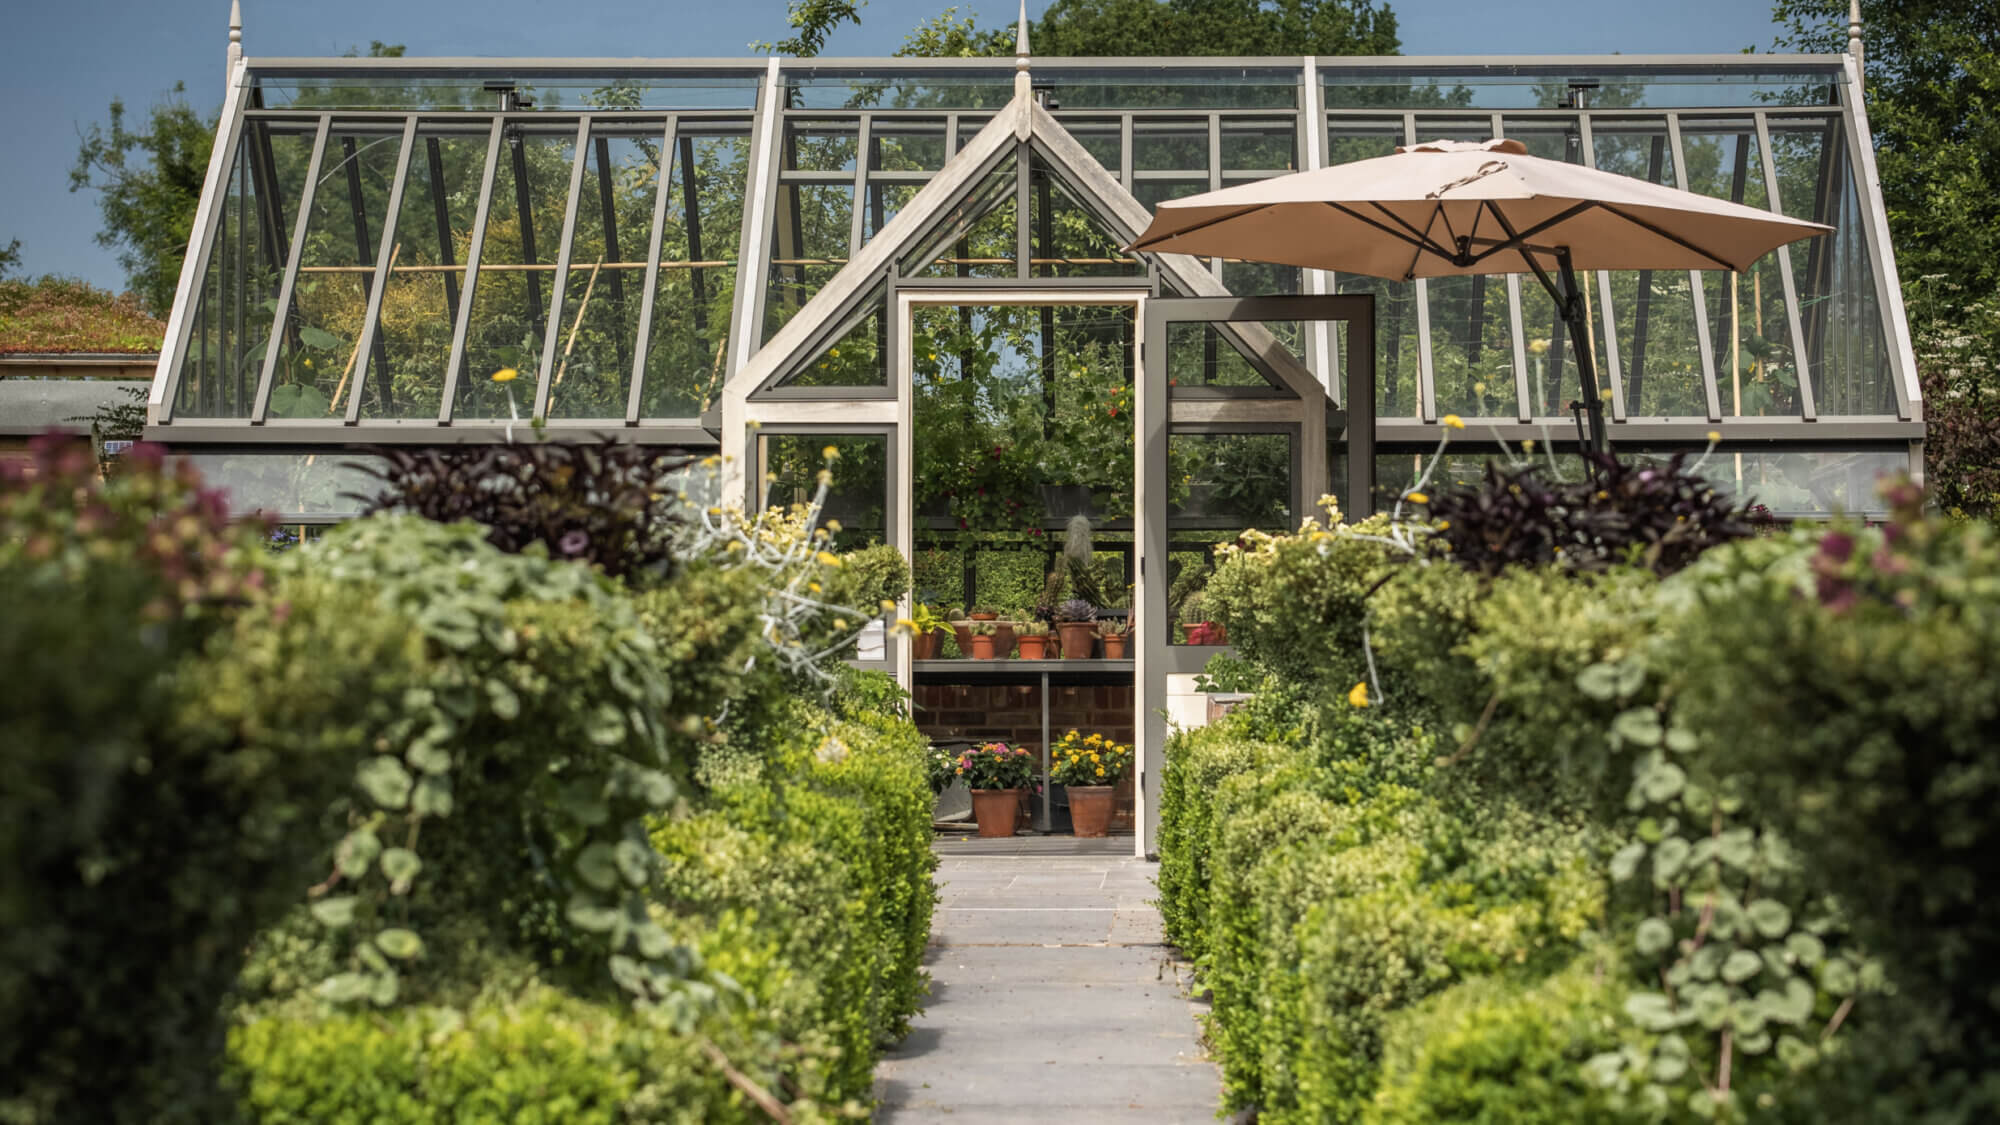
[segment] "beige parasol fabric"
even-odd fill
[[[1568,248],[1573,269],[1701,269],[1741,271],[1776,247],[1832,229],[1823,225],[1606,172],[1529,155],[1518,141],[1496,140],[1477,143],[1443,141],[1398,150],[1397,154],[1280,177],[1162,203],[1132,249],[1271,262],[1393,279],[1532,272],[1529,256],[1546,271],[1558,268],[1557,248]]]

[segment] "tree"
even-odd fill
[[[184,84],[177,84],[169,99],[152,107],[143,130],[128,130],[123,100],[112,101],[108,126],[90,125],[83,134],[70,185],[73,192],[88,189],[99,192],[104,225],[95,238],[100,245],[117,250],[130,287],[150,313],[164,317],[171,308],[213,144],[215,119],[202,117],[187,103]]]
[[[859,9],[866,0],[791,0],[786,23],[795,30],[792,35],[775,43],[761,42],[753,44],[756,49],[791,57],[812,57],[818,55],[832,31],[844,23],[859,24]]]
[[[1877,148],[1877,164],[1903,279],[1942,274],[1970,298],[2000,289],[2000,115],[1993,110],[2000,102],[2000,0],[1906,0],[1868,5],[1864,28],[1867,68],[1867,106]],[[1779,46],[1802,51],[1845,50],[1847,0],[1776,0],[1775,18],[1786,28]]]
[[[1055,0],[1031,27],[1031,47],[1037,56],[1193,56],[1388,55],[1400,52],[1396,17],[1390,9],[1371,0]]]
[[[0,279],[5,279],[18,269],[20,264],[20,239],[13,239],[6,247],[0,247]]]

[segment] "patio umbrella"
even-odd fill
[[[1590,447],[1602,452],[1607,442],[1577,270],[1688,269],[1742,271],[1769,251],[1801,238],[1829,232],[1830,227],[1570,163],[1531,156],[1518,140],[1440,141],[1398,149],[1396,154],[1261,181],[1162,203],[1131,249],[1278,263],[1396,280],[1533,272],[1555,301],[1568,329],[1584,397],[1571,408],[1588,414]]]

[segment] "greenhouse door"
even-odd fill
[[[1218,549],[1252,530],[1279,532],[1296,529],[1323,494],[1337,495],[1350,519],[1368,513],[1373,473],[1375,344],[1373,298],[1368,295],[1158,299],[1145,303],[1138,406],[1136,669],[1140,779],[1137,852],[1156,853],[1161,775],[1169,727],[1205,723],[1208,700],[1194,692],[1193,679],[1216,654],[1228,652],[1226,631],[1202,609],[1202,595]],[[1316,375],[1306,356],[1320,356],[1331,379]],[[1344,389],[1339,406],[1328,396],[1327,387]]]

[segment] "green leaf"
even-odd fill
[[[1802,965],[1808,968],[1816,967],[1825,957],[1825,943],[1815,935],[1804,932],[1794,932],[1786,938],[1785,945],[1788,952]]]
[[[1665,731],[1664,744],[1667,750],[1679,753],[1689,753],[1698,747],[1698,740],[1692,732],[1680,727],[1670,727]]]
[[[1594,700],[1607,701],[1617,696],[1619,679],[1617,667],[1607,663],[1597,663],[1584,668],[1577,676],[1577,687],[1585,695]]]
[[[336,929],[350,925],[353,921],[359,896],[342,896],[320,900],[311,904],[310,911],[316,920],[326,927]]]
[[[1642,956],[1653,957],[1663,952],[1673,944],[1674,936],[1671,926],[1665,921],[1659,918],[1647,918],[1640,923],[1635,932],[1635,947]]]
[[[1686,1023],[1685,1013],[1676,1013],[1669,998],[1663,994],[1651,992],[1635,992],[1627,997],[1623,1007],[1626,1013],[1640,1028],[1650,1031],[1666,1031]]]
[[[408,960],[422,954],[424,945],[420,937],[411,930],[400,928],[388,928],[377,934],[374,939],[376,945],[388,956],[402,960]]]
[[[1612,857],[1610,863],[1610,875],[1615,882],[1622,882],[1632,877],[1639,863],[1647,853],[1647,846],[1641,842],[1631,842],[1620,848]]]
[[[1740,1034],[1733,1040],[1734,1047],[1748,1054],[1761,1054],[1771,1049],[1773,1040],[1769,1032],[1761,1029]]]
[[[1746,909],[1748,920],[1758,933],[1769,939],[1777,939],[1786,933],[1791,923],[1791,910],[1781,903],[1768,898],[1751,902]]]
[[[1686,774],[1679,766],[1669,763],[1658,766],[1647,774],[1641,784],[1642,792],[1647,799],[1656,803],[1665,802],[1680,793],[1686,781]]]
[[[649,960],[655,960],[664,956],[671,950],[673,943],[668,934],[656,924],[649,921],[634,927],[633,934],[640,954]]]
[[[1687,1073],[1689,1060],[1685,1054],[1675,1055],[1662,1052],[1654,1057],[1649,1067],[1650,1076],[1657,1082],[1672,1083],[1677,1081]]]
[[[351,1003],[369,997],[374,981],[373,975],[356,972],[344,972],[328,978],[320,982],[315,991],[324,999],[336,1004]]]
[[[384,852],[381,858],[382,873],[391,880],[391,893],[398,895],[406,893],[415,877],[422,868],[422,861],[415,851],[401,847],[391,847]]]
[[[1704,945],[1695,951],[1689,962],[1694,976],[1700,980],[1711,981],[1718,976],[1727,952],[1724,947],[1711,943]]]
[[[1762,960],[1755,952],[1739,949],[1730,953],[1722,966],[1721,977],[1732,984],[1746,981],[1758,974],[1763,968]]]
[[[1732,991],[1725,986],[1718,984],[1707,984],[1692,990],[1689,994],[1689,1001],[1695,1019],[1710,1030],[1719,1029],[1729,1018]]]
[[[1857,983],[1856,974],[1852,965],[1844,958],[1832,958],[1825,961],[1821,967],[1819,979],[1821,987],[1830,994],[1844,997],[1854,993]]]
[[[1776,1045],[1776,1056],[1787,1069],[1795,1072],[1800,1071],[1813,1064],[1817,1059],[1819,1053],[1816,1048],[1796,1037],[1785,1034],[1778,1039]]]
[[[1650,708],[1638,708],[1619,713],[1612,722],[1612,732],[1624,741],[1637,746],[1648,747],[1656,746],[1661,742],[1663,733],[1660,725],[1658,713]]]
[[[301,324],[298,328],[300,342],[306,347],[314,350],[325,351],[339,348],[342,342],[339,337],[330,332],[311,324]]]
[[[563,787],[558,796],[558,803],[564,813],[578,824],[587,827],[596,827],[605,824],[610,818],[610,809],[603,797],[601,784],[588,781],[575,781]]]
[[[1584,1064],[1585,1077],[1594,1085],[1600,1088],[1609,1089],[1618,1085],[1624,1074],[1626,1061],[1622,1053],[1617,1051],[1596,1054]]]
[[[615,847],[615,858],[620,874],[628,884],[636,888],[646,885],[651,873],[654,854],[650,848],[636,840],[626,839],[620,841]]]
[[[625,740],[627,733],[627,725],[624,715],[614,706],[609,703],[600,703],[592,713],[585,729],[586,737],[594,744],[602,746],[617,746]]]
[[[449,816],[454,807],[450,778],[444,775],[428,775],[420,778],[414,790],[412,808],[415,813],[425,816]]]
[[[587,932],[604,933],[613,930],[621,920],[617,907],[601,903],[581,894],[572,897],[566,908],[565,914],[570,923]]]
[[[1667,886],[1684,870],[1693,846],[1682,837],[1674,836],[1663,839],[1654,852],[1653,875],[1656,885]]]
[[[487,679],[484,685],[494,714],[502,720],[510,721],[518,717],[520,710],[520,701],[518,696],[509,686],[497,679]]]
[[[357,879],[365,875],[381,851],[380,840],[370,828],[362,827],[350,832],[336,849],[336,866],[344,877]]]
[[[371,971],[381,973],[390,971],[390,964],[382,952],[371,942],[365,941],[355,948],[356,957]]]
[[[617,884],[618,876],[617,857],[614,847],[601,841],[589,844],[579,853],[575,865],[579,874],[587,884],[599,891],[609,891]]]
[[[395,1003],[399,990],[399,978],[395,972],[385,969],[372,977],[369,999],[376,1007],[387,1007]]]
[[[363,762],[357,770],[356,779],[361,788],[378,807],[390,810],[400,810],[407,804],[414,781],[400,761],[388,755],[376,755]]]
[[[1717,854],[1724,863],[1739,870],[1748,871],[1756,859],[1755,833],[1749,828],[1736,828],[1721,833],[1717,841]]]
[[[420,741],[412,744],[405,756],[409,764],[421,773],[428,776],[445,774],[451,769],[452,759],[449,751],[434,743],[426,741]]]

